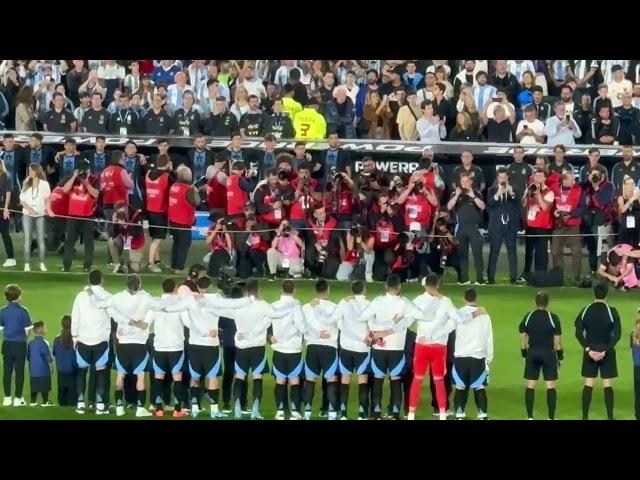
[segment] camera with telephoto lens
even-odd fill
[[[527,191],[531,197],[532,196],[533,196],[538,192],[539,188],[538,184],[534,183],[532,183],[527,187]]]
[[[289,173],[285,170],[280,170],[278,173],[278,178],[280,181],[284,181],[289,179]]]
[[[194,182],[194,186],[198,188],[204,187],[208,182],[206,176],[202,176]]]
[[[350,230],[350,234],[354,237],[358,237],[362,236],[362,227],[359,225],[353,225]]]
[[[256,218],[255,214],[250,213],[252,214],[246,214],[246,220],[247,222],[251,221],[256,222]]]
[[[423,181],[419,180],[420,181],[416,181],[414,185],[415,192],[417,193],[421,192],[424,187],[424,185]]]
[[[81,180],[85,180],[88,176],[90,171],[90,165],[88,161],[86,160],[82,160],[78,167],[78,176]]]
[[[321,250],[318,254],[318,263],[320,264],[324,264],[327,258],[327,253],[325,250]]]

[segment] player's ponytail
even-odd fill
[[[67,315],[64,315],[61,320],[61,344],[63,348],[67,349],[73,347],[73,340],[71,332],[71,316]]]

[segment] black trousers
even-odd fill
[[[305,251],[305,261],[306,267],[310,270],[313,275],[322,277],[328,279],[335,279],[336,274],[340,263],[339,255],[333,256],[328,254],[324,262],[318,262],[318,250],[311,244]]]
[[[57,382],[58,386],[57,399],[59,406],[73,406],[76,404],[77,396],[77,372],[57,372]]]
[[[3,213],[0,209],[0,233],[8,259],[14,259],[14,248],[13,244],[12,239],[9,232],[10,225],[10,221],[3,218]]]
[[[190,226],[177,225],[172,223],[170,230],[173,240],[171,255],[171,268],[174,270],[184,270],[188,254],[192,241],[192,232],[189,230],[182,230],[185,228],[190,228]]]
[[[86,220],[68,219],[67,224],[67,229],[64,252],[63,259],[63,266],[66,271],[71,267],[74,251],[74,247],[79,237],[82,237],[82,241],[84,245],[84,263],[83,265],[85,269],[90,269],[93,263],[94,249],[94,233],[95,229],[94,222],[90,220]]]
[[[496,225],[490,225],[489,231],[490,251],[489,256],[487,276],[489,280],[495,280],[497,263],[503,241],[505,244],[508,258],[510,279],[514,281],[517,277],[517,257],[516,253],[517,235],[517,230],[511,225],[500,223]]]
[[[387,248],[383,250],[374,250],[375,258],[374,256],[373,276],[374,280],[379,281],[385,281],[389,273],[391,265],[394,263],[396,257],[395,253],[392,248]]]
[[[415,253],[414,260],[409,267],[409,273],[412,278],[420,278],[424,277],[428,274],[429,270],[428,261],[428,255],[425,251],[425,253]]]
[[[256,276],[261,278],[264,274],[266,261],[266,252],[258,250],[252,250],[250,249],[238,254],[238,276],[241,278],[247,278],[251,276],[255,267],[256,270]]]
[[[229,265],[231,258],[227,250],[215,250],[211,255],[209,261],[208,269],[208,273],[209,277],[214,278],[218,277],[222,267]]]
[[[223,406],[226,408],[231,405],[232,392],[235,370],[235,361],[237,350],[235,346],[233,347],[223,347],[223,366],[222,393]],[[241,408],[245,411],[247,404],[247,393],[248,389],[246,387],[247,383],[245,382],[245,388],[243,388],[241,395]]]
[[[3,375],[4,397],[11,397],[11,382],[14,371],[15,373],[15,388],[14,397],[21,398],[23,394],[25,364],[27,353],[27,341],[4,341],[2,344],[3,368]]]
[[[67,227],[67,219],[56,217],[47,217],[45,220],[45,243],[47,251],[57,251],[59,247],[63,244]]]
[[[550,230],[548,229],[526,227],[526,235],[547,235],[540,237],[526,237],[525,242],[525,263],[523,271],[524,274],[530,273],[533,262],[536,273],[537,272],[546,272],[548,269],[548,246]]]
[[[482,281],[484,268],[483,264],[482,249],[483,240],[478,229],[477,225],[469,225],[461,224],[456,233],[456,238],[459,243],[458,253],[460,261],[460,281],[465,282],[469,280],[469,247],[471,247],[476,271],[476,277],[478,281]]]
[[[436,274],[440,276],[444,275],[444,269],[441,265],[441,259],[442,257],[439,251],[431,250],[426,257],[428,266],[431,271]],[[459,283],[461,281],[461,277],[460,262],[459,256],[456,251],[456,253],[447,256],[446,266],[454,268],[456,271]]]

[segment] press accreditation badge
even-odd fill
[[[282,217],[282,210],[280,209],[275,209],[274,212],[274,218],[278,220],[280,220]]]
[[[538,208],[536,207],[530,207],[528,211],[528,215],[527,217],[529,221],[535,221],[537,213],[538,213]]]
[[[635,216],[627,216],[626,219],[626,228],[629,229],[635,229],[636,227]]]
[[[125,127],[120,127],[119,132],[120,135],[122,136],[126,136],[127,134],[127,128]]]
[[[284,269],[288,269],[290,266],[290,261],[288,257],[283,257],[282,262],[282,268]]]
[[[127,237],[124,244],[124,250],[131,250],[131,244],[132,238],[131,236],[127,236]]]

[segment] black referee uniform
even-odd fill
[[[602,379],[612,379],[618,376],[615,347],[621,336],[621,326],[619,314],[615,308],[609,306],[606,302],[596,300],[581,310],[575,321],[576,337],[583,348],[582,376],[588,379],[593,379],[599,374]],[[593,386],[584,385],[583,394],[583,419],[587,420],[591,400]],[[608,418],[613,420],[613,387],[604,387],[604,395]],[[597,352],[605,352],[605,356],[597,362],[588,355],[590,351]]]
[[[554,338],[561,335],[561,326],[559,317],[545,309],[538,309],[526,314],[519,326],[519,334],[526,334],[528,338],[528,347],[521,352],[525,359],[524,378],[529,381],[538,381],[542,369],[544,382],[553,382],[558,379],[558,368],[562,355],[561,351],[556,352]],[[547,388],[547,402],[550,420],[555,418],[556,400],[556,393],[555,384],[551,383]],[[533,411],[535,387],[531,388],[527,387],[525,393],[525,401],[528,418],[533,418]]]

